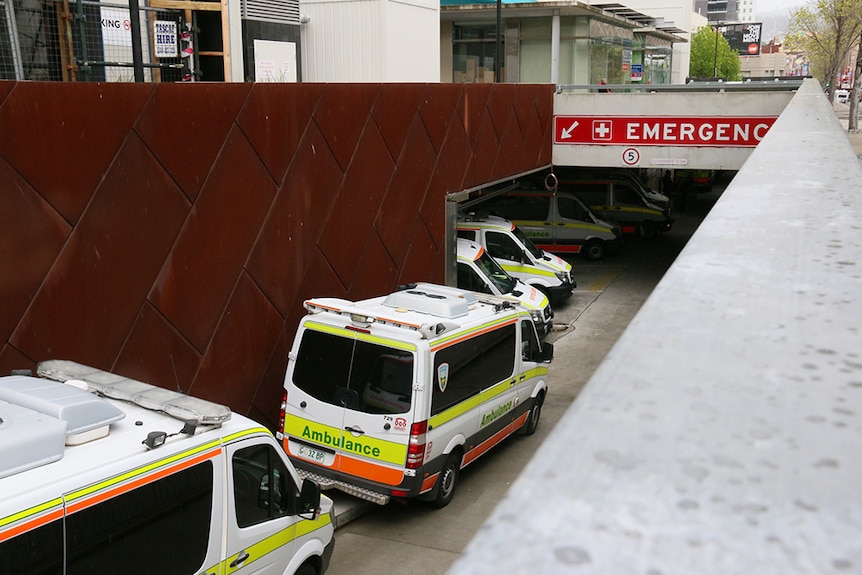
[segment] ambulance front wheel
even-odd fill
[[[589,260],[594,261],[600,260],[604,258],[606,253],[606,248],[604,243],[602,240],[592,239],[585,244],[583,251],[584,256]]]
[[[441,471],[438,479],[437,494],[432,504],[437,508],[442,508],[449,504],[453,498],[459,478],[461,459],[461,455],[459,451],[455,449],[449,456]]]
[[[544,395],[540,394],[534,402],[530,411],[526,422],[523,428],[523,434],[527,436],[532,435],[537,429],[540,418]]]

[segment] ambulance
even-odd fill
[[[548,385],[548,365],[553,355],[553,346],[541,343],[529,312],[515,300],[445,286],[420,283],[384,296],[355,302],[331,298],[310,299],[304,303],[308,313],[300,324],[289,356],[285,379],[281,429],[277,436],[300,473],[317,481],[323,489],[333,488],[378,504],[417,497],[441,508],[453,499],[461,470],[517,431],[528,436],[536,431]]]
[[[510,276],[538,289],[546,295],[553,305],[566,301],[573,293],[576,283],[572,276],[572,267],[570,263],[537,247],[514,223],[501,217],[480,212],[462,214],[457,221],[457,237],[473,241],[483,246],[497,262]]]
[[[269,430],[223,406],[70,361],[52,360],[38,364],[37,377],[22,374],[0,377],[0,574],[81,574],[106,573],[180,575],[238,575],[254,573],[321,575],[326,571],[334,546],[331,502],[311,480],[302,481]]]
[[[457,238],[457,287],[473,291],[504,297],[518,302],[530,312],[540,337],[545,338],[552,330],[554,313],[549,298],[543,291],[509,275],[495,259],[478,243],[462,238]]]

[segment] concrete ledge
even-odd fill
[[[862,569],[862,391],[862,165],[816,80],[805,83],[754,152],[562,420],[449,574],[702,574],[756,573],[760,575],[851,573]]]

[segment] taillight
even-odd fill
[[[427,420],[421,422],[413,423],[411,426],[406,465],[407,469],[417,469],[421,467],[424,461],[424,457],[426,446]]]
[[[287,402],[287,390],[285,389],[283,393],[282,402],[281,402],[279,418],[278,430],[275,436],[281,441],[284,437],[284,430],[285,418]]]

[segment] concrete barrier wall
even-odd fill
[[[818,83],[808,79],[740,171],[607,357],[449,575],[518,574],[613,574],[672,575],[749,573],[782,575],[860,572],[862,563],[862,389],[862,167]]]

